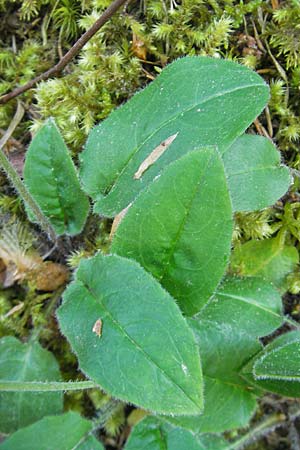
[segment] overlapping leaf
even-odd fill
[[[124,450],[208,450],[221,450],[226,449],[225,445],[226,443],[222,438],[211,436],[197,436],[186,430],[164,423],[153,417],[147,417],[136,425],[130,435]]]
[[[262,78],[247,68],[232,62],[204,57],[187,57],[176,61],[166,67],[154,82],[113,113],[90,133],[85,150],[81,156],[81,174],[86,192],[96,201],[95,211],[108,216],[113,216],[125,208],[170,162],[174,161],[189,151],[210,145],[218,146],[222,154],[252,122],[266,104],[268,97],[268,88]],[[155,163],[146,170],[138,180],[135,175],[142,164],[163,141],[176,136],[171,144]]]
[[[300,335],[299,331],[293,331],[282,335],[277,338],[264,348],[264,350],[255,357],[243,370],[243,375],[256,386],[266,390],[290,397],[300,397]]]
[[[0,339],[0,379],[8,381],[59,381],[61,378],[57,362],[52,354],[43,348],[37,343],[31,342],[27,344],[23,344],[18,340],[11,336]],[[41,418],[46,414],[56,414],[62,412],[63,404],[63,400],[62,393],[52,392],[40,394],[41,393],[23,392],[0,392],[0,431],[8,433],[32,423]]]
[[[124,256],[136,259],[148,271],[178,300],[182,309],[186,314],[191,315],[199,311],[215,290],[224,272],[230,252],[232,231],[232,218],[231,205],[222,162],[216,150],[208,149],[189,153],[166,168],[158,178],[144,190],[130,208],[116,231],[112,246],[112,251]]]
[[[190,319],[189,322],[197,339],[200,350],[204,377],[205,395],[204,413],[198,416],[174,418],[168,416],[167,420],[177,425],[198,433],[220,432],[234,428],[244,427],[249,421],[256,408],[256,400],[248,383],[239,376],[240,369],[248,362],[251,357],[260,351],[261,345],[251,336],[240,329],[229,324],[220,324],[203,320]]]
[[[50,221],[58,235],[66,233],[72,235],[79,233],[82,229],[87,217],[89,206],[88,200],[81,189],[75,168],[66,146],[53,120],[48,120],[35,136],[26,154],[26,160],[24,170],[24,179],[28,189],[44,214]],[[35,220],[34,216],[28,211],[32,220]]]
[[[228,149],[223,156],[226,173],[228,177],[228,183],[233,205],[234,211],[248,211],[262,209],[275,203],[279,198],[285,194],[289,187],[290,181],[289,169],[285,166],[281,165],[280,158],[280,154],[270,140],[260,136],[250,135],[243,135],[236,140]]]
[[[110,394],[125,401],[139,405],[144,408],[166,414],[198,414],[202,408],[202,379],[199,355],[192,331],[188,327],[175,302],[159,284],[135,262],[116,256],[103,256],[99,254],[93,258],[81,262],[74,281],[65,292],[63,305],[58,310],[59,322],[62,332],[66,335],[78,357],[81,370]]]
[[[245,244],[237,246],[234,251],[231,258],[231,267],[234,272],[242,276],[259,277],[271,282],[283,292],[285,289],[285,284],[286,276],[295,269],[299,261],[299,256],[296,247],[283,244],[277,237],[258,241],[254,240],[246,242]]]
[[[245,332],[250,336],[257,337],[262,337],[268,335],[280,326],[283,322],[282,301],[278,292],[270,283],[258,278],[249,278],[227,277],[208,304],[201,310],[198,317],[202,319],[225,324],[230,324]]]
[[[79,450],[104,450],[104,446],[92,436],[90,436],[93,426],[92,422],[82,418],[78,413],[73,412],[69,412],[62,415],[54,416],[47,416],[35,423],[27,427],[22,428],[13,434],[0,445],[0,450],[47,450],[51,449],[68,450],[78,449]]]

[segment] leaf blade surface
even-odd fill
[[[198,317],[202,319],[235,326],[255,338],[268,335],[281,325],[283,321],[282,302],[279,294],[270,283],[264,281],[258,278],[241,278],[228,276],[223,282],[214,296],[199,313]]]
[[[0,339],[0,351],[1,379],[11,381],[60,381],[61,377],[58,365],[53,355],[36,343],[23,344],[11,335]],[[46,414],[56,414],[62,412],[63,404],[63,398],[62,393],[44,393],[16,392],[0,392],[0,429],[4,432],[11,432],[38,420]]]
[[[123,106],[114,112],[91,132],[84,151],[81,155],[81,175],[86,192],[96,201],[95,212],[110,216],[114,216],[132,202],[139,192],[157,176],[163,168],[186,153],[202,146],[214,145],[218,146],[222,154],[251,123],[259,113],[268,100],[268,89],[262,78],[250,70],[233,62],[203,57],[185,57],[170,64],[162,72],[145,90],[139,93]],[[133,178],[142,163],[157,146],[178,132],[177,137],[166,151],[143,175],[138,181]]]
[[[60,326],[78,357],[81,370],[113,396],[151,410],[166,413],[183,414],[200,412],[202,408],[202,375],[198,350],[192,334],[173,299],[161,287],[158,283],[135,262],[113,255],[105,257],[99,254],[92,259],[82,262],[76,275],[76,279],[69,287],[64,297],[64,301],[58,312]],[[97,320],[101,320],[102,325],[101,337],[92,330]]]
[[[75,167],[69,154],[66,146],[54,122],[50,118],[38,132],[30,145],[26,155],[26,159],[24,169],[24,177],[25,183],[30,193],[41,209],[44,214],[50,221],[58,235],[67,233],[71,235],[78,234],[82,229],[86,220],[89,209],[89,204],[88,200],[80,186]],[[31,220],[36,220],[31,212],[28,210]]]
[[[293,246],[287,245],[282,245],[277,237],[261,240],[262,241],[252,240],[236,247],[232,253],[230,266],[233,272],[241,276],[259,277],[274,284],[280,291],[286,291],[286,276],[295,269],[299,261],[299,257],[297,249]]]
[[[112,252],[135,259],[161,283],[178,301],[183,311],[189,315],[197,313],[214,292],[225,270],[230,253],[232,230],[232,220],[231,204],[222,163],[216,151],[212,149],[191,152],[167,167],[157,179],[143,191],[131,207],[121,222],[115,234],[112,245]]]
[[[227,150],[223,155],[223,159],[229,187],[233,204],[234,211],[252,211],[261,209],[274,204],[281,197],[285,194],[289,187],[291,181],[288,168],[280,163],[280,153],[269,139],[259,136],[244,134],[235,141]]]
[[[251,336],[242,330],[227,324],[222,324],[196,319],[190,319],[189,323],[194,332],[199,346],[203,368],[205,401],[203,414],[197,416],[181,417],[164,417],[167,421],[197,433],[215,433],[246,426],[254,413],[256,406],[256,398],[251,391],[250,382],[245,382],[239,374],[241,368],[256,354],[260,351],[261,345]]]
[[[93,423],[83,418],[77,413],[71,411],[65,414],[54,416],[47,416],[27,427],[20,429],[4,441],[0,446],[0,450],[50,450],[54,449],[67,450],[71,450],[81,448],[85,440],[92,429]],[[97,447],[91,447],[96,450],[103,450],[104,448],[101,443],[97,441]]]
[[[124,450],[181,450],[185,449],[192,450],[210,450],[202,444],[201,437],[199,438],[188,431],[168,424],[158,420],[150,416],[144,419],[136,425],[133,429],[125,446]],[[214,450],[220,450],[215,447]]]
[[[299,331],[291,331],[278,337],[264,348],[257,356],[252,359],[242,371],[242,375],[255,386],[261,389],[276,393],[285,396],[298,398],[300,395],[300,335]]]

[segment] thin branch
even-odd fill
[[[41,392],[64,391],[69,391],[87,389],[100,388],[97,384],[92,381],[80,381],[58,382],[52,382],[30,381],[19,381],[21,382],[12,381],[0,380],[0,391],[19,392]]]
[[[55,76],[63,70],[67,65],[80,51],[85,45],[99,30],[112,16],[121,6],[131,0],[114,0],[111,4],[104,12],[97,21],[93,24],[91,28],[84,33],[76,42],[71,48],[62,58],[58,63],[47,71],[33,79],[26,84],[17,88],[14,90],[0,97],[0,104],[4,104],[23,93],[32,88],[38,83],[46,80],[53,76]]]
[[[24,147],[21,142],[20,142],[11,136],[8,140],[7,143],[10,143],[12,147],[13,146],[19,150],[24,151]],[[0,128],[0,133],[3,137],[6,133],[6,130]]]
[[[114,399],[110,399],[107,404],[104,405],[101,409],[97,411],[98,417],[96,420],[93,420],[93,426],[92,430],[88,431],[78,443],[72,449],[72,450],[76,450],[77,449],[82,448],[82,444],[84,444],[90,435],[91,435],[100,428],[102,428],[108,420],[115,412],[119,407],[120,403],[119,401]]]
[[[276,59],[272,53],[269,46],[267,41],[265,41],[265,43],[268,53],[272,60],[278,72],[285,82],[286,84],[285,99],[285,103],[286,107],[288,105],[289,97],[289,83],[287,75],[284,69],[283,68]]]
[[[15,114],[8,128],[4,133],[3,136],[0,141],[0,149],[4,148],[6,144],[11,137],[14,131],[22,119],[25,111],[21,103],[21,102],[18,101],[17,105],[17,109]]]
[[[254,122],[253,122],[258,132],[261,136],[263,136],[272,141],[272,140],[268,133],[261,123],[258,119],[255,119]]]
[[[122,403],[118,400],[111,398],[110,399],[110,400],[99,409],[97,410],[97,414],[98,418],[93,421],[94,424],[93,431],[97,430],[99,428],[103,427],[103,426],[112,415],[119,407]]]
[[[229,445],[225,450],[239,450],[243,449],[247,445],[251,444],[257,441],[273,431],[280,426],[286,423],[287,417],[283,414],[275,414],[270,416],[264,421],[252,429],[246,434],[234,442]]]

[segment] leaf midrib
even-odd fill
[[[208,159],[206,164],[196,185],[194,191],[188,204],[185,209],[186,210],[180,225],[179,226],[177,233],[171,246],[169,254],[164,266],[164,269],[162,273],[159,278],[160,283],[163,284],[165,278],[169,272],[170,264],[171,259],[175,252],[177,246],[180,240],[181,236],[184,231],[186,224],[190,215],[193,203],[202,186],[201,182],[206,175],[206,171],[214,155],[213,152]]]
[[[56,174],[57,170],[61,170],[56,165],[56,157],[54,157],[54,156],[55,150],[55,146],[53,143],[55,139],[54,133],[52,131],[52,138],[50,144],[50,148],[54,151],[50,151],[50,159],[51,165],[53,168],[53,172],[54,182],[55,180],[54,188],[56,192],[57,197],[61,212],[61,216],[63,219],[63,224],[64,230],[68,230],[69,226],[69,219],[68,221],[69,216],[68,212],[69,206],[68,202],[66,202],[61,194],[60,183],[58,182],[58,178]],[[51,168],[50,171],[51,173]]]
[[[281,350],[294,344],[300,342],[296,339],[293,340],[285,343],[277,348],[271,350],[271,352],[267,352],[260,357],[254,364],[253,369],[253,374],[255,378],[255,379],[262,380],[278,380],[295,381],[299,380],[300,382],[300,374],[299,376],[295,375],[295,376],[275,374],[258,374],[256,371],[257,367],[260,363],[261,365],[267,357],[273,354],[279,353]]]
[[[107,308],[91,287],[87,285],[83,280],[77,280],[82,286],[84,288],[87,290],[97,303],[100,302],[102,307],[107,315],[113,323],[123,336],[129,340],[133,346],[141,352],[147,360],[160,370],[166,379],[172,383],[178,389],[184,394],[184,396],[190,400],[194,406],[196,406],[199,411],[201,409],[190,396],[190,395],[186,393],[184,389],[180,386],[166,373],[164,369],[159,366],[152,358],[125,330],[119,322],[115,319]]]
[[[247,299],[246,297],[242,297],[234,294],[230,294],[224,293],[217,291],[216,294],[216,296],[221,296],[226,298],[230,298],[241,301],[247,304],[256,306],[257,308],[262,310],[278,318],[281,318],[283,321],[283,317],[279,314],[267,308],[260,304],[256,301],[252,299]]]
[[[236,388],[244,392],[251,394],[251,392],[247,387],[240,384],[236,384],[236,383],[225,380],[224,379],[210,376],[204,373],[204,376],[203,374],[204,379],[207,378],[215,382],[226,385],[231,387]],[[241,380],[242,381],[243,381],[242,377]]]
[[[257,172],[264,170],[270,170],[277,171],[277,170],[285,167],[277,163],[271,166],[252,167],[251,167],[248,169],[230,173],[228,173],[228,177],[232,177],[234,176],[247,174]]]
[[[96,202],[103,200],[103,195],[106,190],[107,194],[104,198],[108,197],[112,193],[115,188],[118,181],[126,170],[128,166],[132,159],[147,142],[157,133],[163,128],[167,125],[175,121],[181,114],[185,114],[193,109],[219,97],[225,96],[234,92],[235,92],[253,87],[262,87],[265,85],[258,83],[254,84],[249,84],[226,90],[221,93],[220,92],[213,95],[209,96],[200,102],[198,102],[187,108],[179,112],[164,122],[142,141],[140,145],[135,148],[130,154],[122,169],[112,181],[111,184],[103,189],[98,189],[103,192],[95,198]]]

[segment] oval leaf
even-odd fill
[[[277,237],[260,241],[252,240],[236,247],[231,258],[231,268],[233,272],[241,276],[259,277],[274,284],[279,290],[284,292],[286,289],[286,276],[295,269],[299,261],[299,256],[296,247],[283,245]]]
[[[114,216],[128,205],[145,186],[157,176],[163,168],[186,153],[201,146],[218,145],[222,154],[250,124],[260,112],[268,100],[268,87],[259,76],[247,68],[233,62],[205,57],[184,57],[167,66],[154,82],[124,105],[115,111],[91,132],[84,151],[81,156],[81,174],[85,190],[96,202],[95,211],[108,216]],[[140,178],[136,179],[142,165],[146,160],[165,141],[173,141],[154,164],[150,165]]]
[[[260,337],[268,335],[280,326],[283,322],[282,303],[279,293],[275,290],[271,284],[260,279],[256,278],[248,278],[228,277],[218,289],[215,295],[209,302],[200,312],[198,317],[203,320],[207,320],[225,324],[229,324],[245,332],[249,335],[254,337]]]
[[[223,157],[226,172],[233,205],[234,211],[251,211],[261,209],[272,205],[281,197],[285,194],[289,187],[291,180],[288,168],[281,165],[280,158],[280,154],[270,140],[261,136],[249,135],[243,135],[236,140],[226,152]]]
[[[52,353],[44,349],[37,343],[23,344],[14,337],[9,336],[0,339],[0,352],[1,380],[12,381],[59,381],[61,378],[58,365]],[[63,406],[63,400],[62,393],[52,392],[40,394],[41,393],[19,392],[0,392],[0,431],[8,433],[32,423],[38,420],[47,414],[56,414],[62,412]]]
[[[89,203],[80,186],[75,167],[69,154],[66,146],[53,120],[49,119],[38,132],[30,145],[26,155],[26,159],[24,169],[24,181],[30,193],[37,203],[44,214],[50,221],[58,235],[67,234],[73,235],[79,233],[82,229],[85,223],[89,209]],[[36,220],[29,210],[29,215],[34,222]]]
[[[190,319],[189,321],[197,340],[201,354],[204,378],[205,396],[204,413],[198,416],[182,417],[166,417],[165,419],[172,423],[197,433],[215,433],[246,426],[251,418],[256,408],[256,398],[251,391],[251,384],[245,381],[239,374],[241,368],[256,354],[261,350],[261,346],[254,338],[243,331],[228,324],[218,324],[213,322]]]
[[[93,428],[93,423],[85,419],[81,418],[79,414],[74,412],[69,412],[62,415],[45,417],[39,421],[25,428],[20,429],[9,437],[0,446],[0,450],[45,450],[54,449],[65,450],[82,449],[105,450],[100,442],[94,439],[89,436]],[[93,446],[84,446],[86,441],[89,441],[91,438]]]
[[[63,305],[57,310],[60,326],[78,357],[81,370],[110,394],[125,401],[131,402],[147,409],[163,413],[184,414],[198,414],[202,408],[202,379],[199,355],[193,335],[175,302],[159,284],[135,262],[116,256],[105,256],[99,254],[94,258],[81,262],[74,281],[65,292]],[[101,321],[101,332],[97,325]]]
[[[232,218],[231,205],[222,163],[216,151],[210,148],[209,150],[191,152],[169,166],[162,173],[147,189],[143,191],[131,207],[117,229],[112,246],[112,251],[124,256],[136,259],[148,271],[178,300],[183,311],[189,315],[197,313],[214,292],[225,270],[230,252],[232,231]]]
[[[152,417],[146,417],[134,427],[125,446],[124,450],[184,450],[209,450],[209,448],[203,446],[199,438],[195,436],[189,431],[164,423]],[[218,448],[214,447],[214,450],[219,450]]]
[[[243,370],[243,375],[256,386],[262,389],[282,395],[296,398],[300,397],[300,331],[292,331],[280,336],[264,348],[263,352],[259,353]]]

